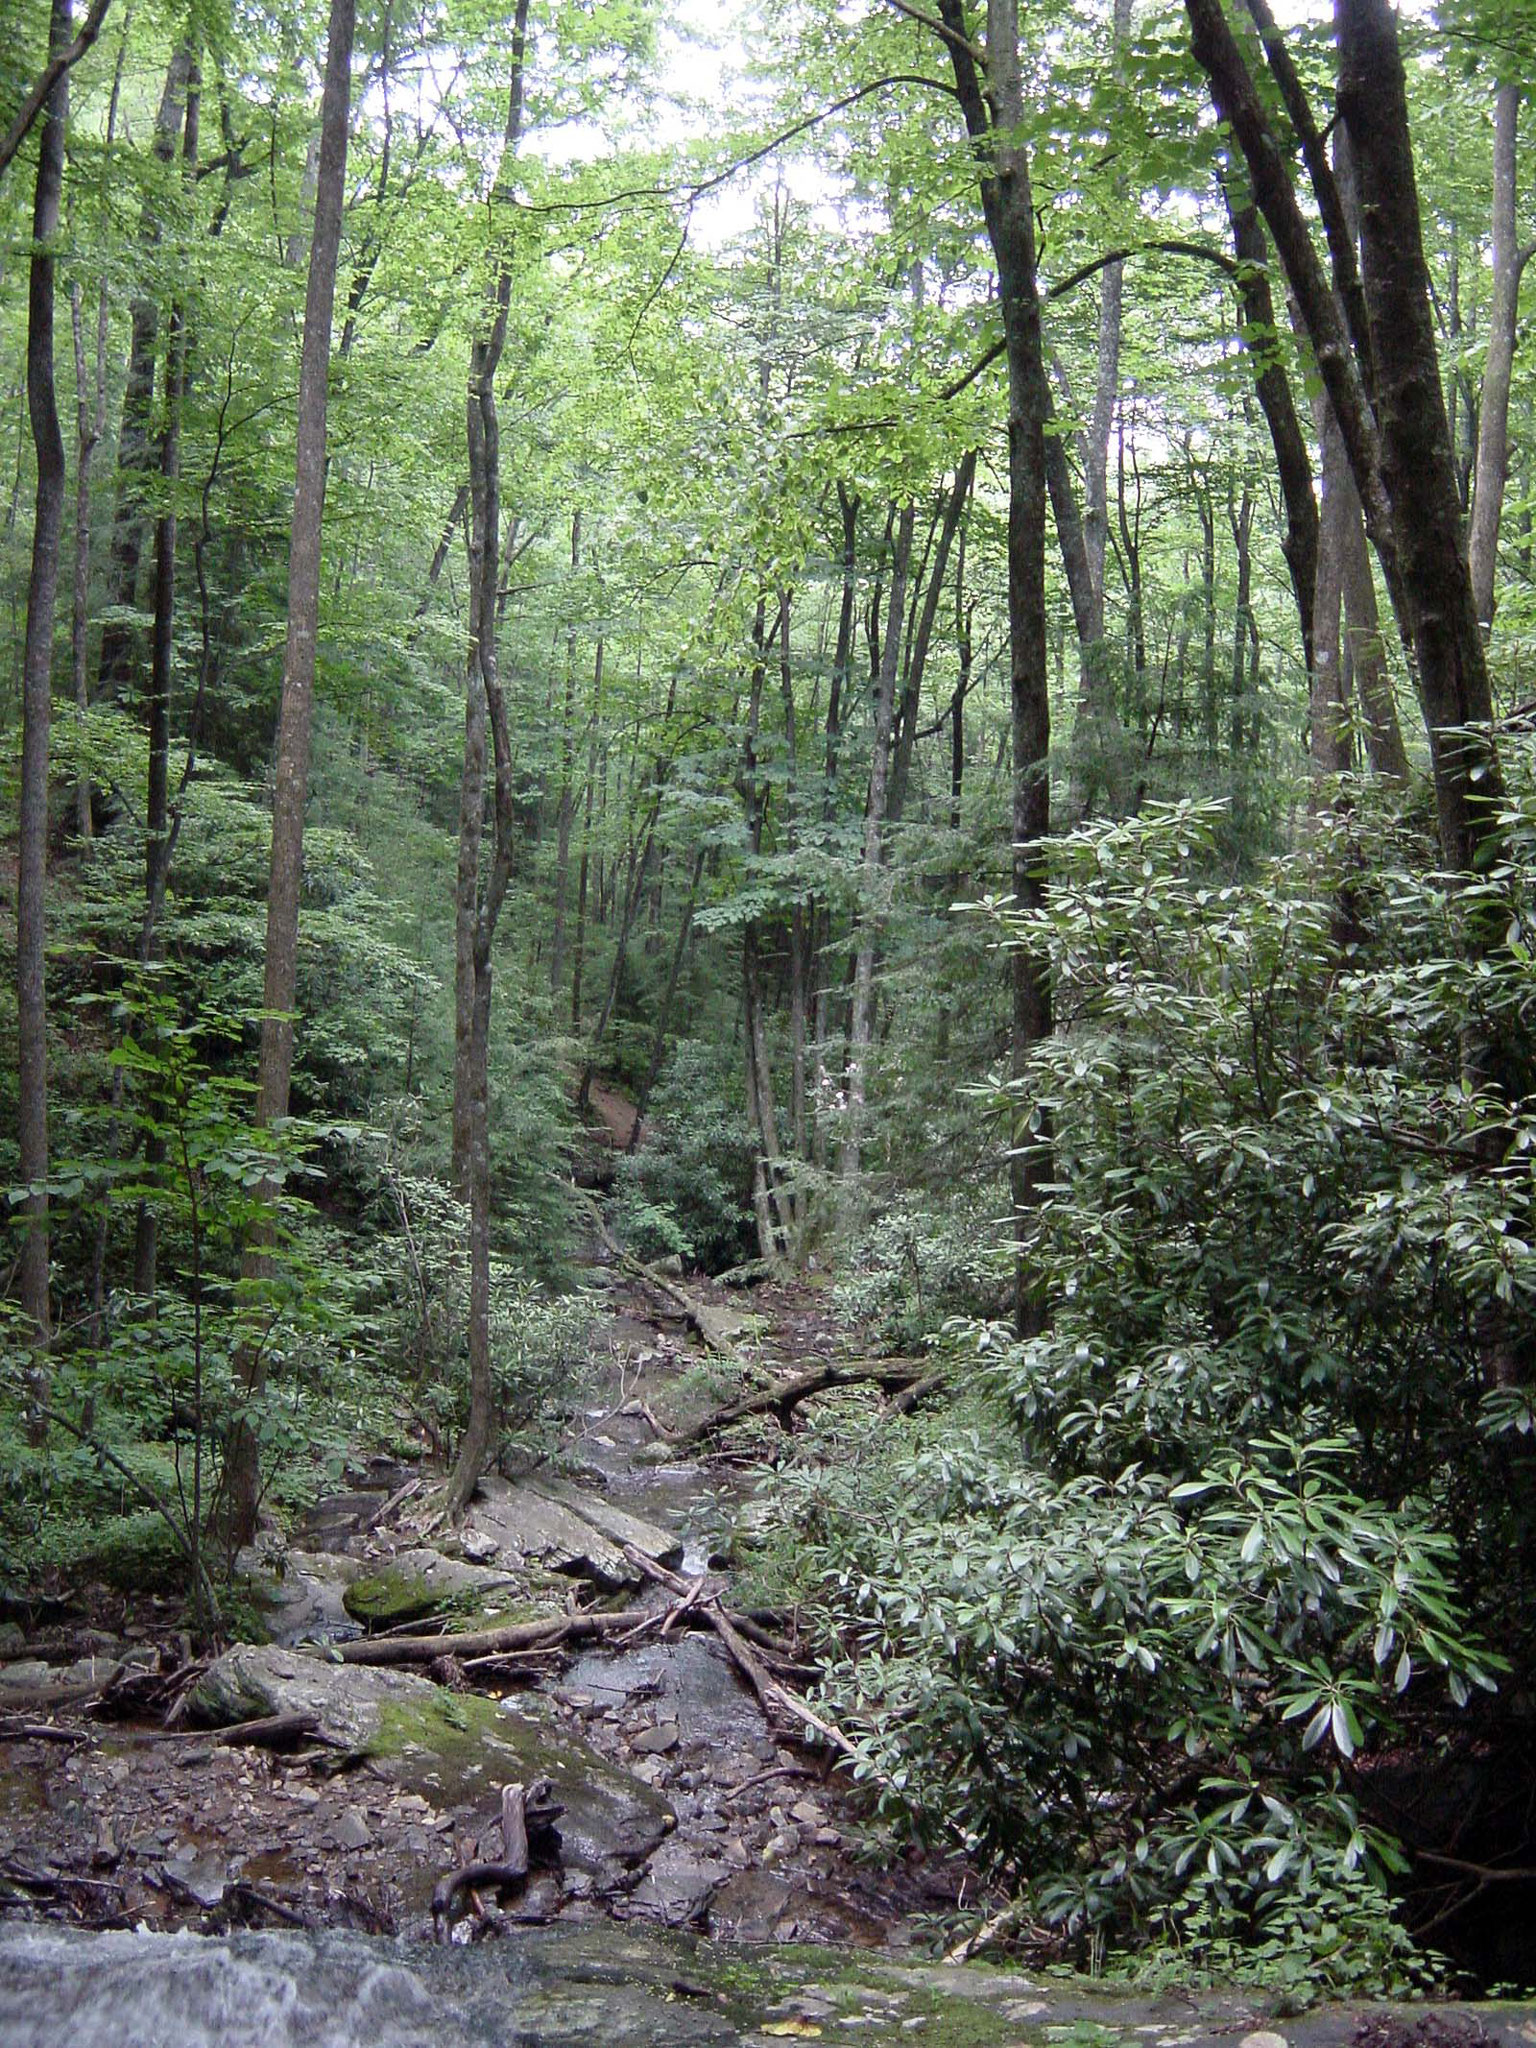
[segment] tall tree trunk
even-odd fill
[[[18,1293],[41,1359],[51,1339],[47,1178],[49,1161],[45,956],[45,893],[53,633],[65,487],[64,447],[56,397],[54,358],[55,242],[60,223],[68,107],[68,72],[61,69],[44,108],[34,196],[27,324],[27,396],[36,463],[35,511],[22,670],[23,721],[17,891],[18,1072],[20,1171],[28,1192],[24,1200]],[[49,42],[51,58],[65,50],[70,42],[71,0],[51,0]]]
[[[845,1125],[838,1166],[847,1204],[852,1205],[860,1178],[868,1059],[874,1036],[874,967],[882,920],[880,903],[892,735],[905,602],[916,511],[909,502],[897,515],[890,567],[890,588],[876,684],[870,773],[866,802],[848,1048]]]
[[[578,866],[576,917],[573,945],[570,1016],[572,1033],[580,1034],[594,800],[596,786],[603,687],[604,641],[600,637],[596,644],[594,660],[593,708],[588,746],[582,842]]]
[[[321,137],[300,366],[295,492],[291,526],[286,642],[278,730],[256,1116],[259,1125],[267,1129],[288,1115],[293,1056],[300,892],[319,615],[322,525],[326,472],[328,374],[345,183],[355,0],[331,0],[321,118]],[[260,1482],[257,1439],[247,1419],[238,1415],[226,1451],[224,1512],[231,1545],[249,1542],[255,1531]],[[266,1350],[250,1347],[237,1358],[237,1376],[245,1399],[258,1400],[265,1389]],[[247,1261],[258,1275],[265,1266],[265,1251],[257,1244]]]
[[[1050,398],[1044,362],[1036,263],[1035,231],[1016,0],[989,0],[985,90],[968,36],[963,0],[940,0],[940,12],[962,112],[978,166],[983,212],[998,271],[1007,367],[1009,472],[1007,564],[1012,762],[1012,875],[1014,899],[1021,910],[1039,909],[1045,898],[1041,847],[1050,827],[1049,749],[1050,727],[1045,575],[1046,435]],[[1041,1326],[1043,1307],[1032,1287],[1024,1249],[1031,1217],[1050,1179],[1049,1135],[1021,1105],[1020,1124],[1009,1159],[1018,1254],[1014,1311],[1021,1333]],[[1051,1033],[1051,1005],[1045,960],[1022,944],[1011,955],[1012,1069],[1021,1082],[1032,1050]]]
[[[1307,673],[1312,674],[1320,520],[1308,451],[1278,345],[1276,311],[1268,275],[1269,247],[1256,206],[1234,193],[1231,173],[1220,178],[1237,257],[1241,339],[1254,367],[1254,389],[1270,435],[1286,518],[1281,544],[1297,607]]]
[[[154,460],[151,438],[154,382],[159,330],[159,302],[152,282],[131,301],[129,355],[118,444],[116,507],[107,567],[106,603],[110,607],[130,611],[135,604],[146,527],[142,480]],[[163,235],[163,196],[159,182],[172,163],[183,124],[185,95],[191,67],[190,47],[178,46],[170,59],[154,125],[152,184],[142,206],[139,234],[140,260],[152,266]],[[131,680],[135,629],[124,619],[110,619],[104,624],[98,664],[98,691],[119,696]]]
[[[173,849],[170,791],[170,752],[174,651],[177,514],[175,495],[180,473],[180,428],[186,373],[186,309],[179,296],[172,300],[169,314],[164,374],[165,414],[158,466],[165,498],[155,524],[155,578],[150,687],[147,701],[148,755],[145,851],[145,896],[138,947],[140,962],[146,965],[160,956],[159,930]],[[137,1207],[133,1285],[139,1298],[152,1302],[156,1291],[158,1220],[154,1202],[145,1196]],[[182,161],[184,182],[190,194],[196,169],[200,105],[200,79],[195,60],[188,75]],[[165,1142],[154,1129],[145,1137],[145,1179],[152,1182],[165,1158]]]
[[[1480,847],[1495,829],[1503,784],[1487,731],[1493,717],[1489,676],[1462,536],[1449,432],[1439,373],[1429,274],[1423,248],[1402,61],[1391,0],[1336,0],[1339,53],[1339,108],[1358,170],[1361,200],[1362,276],[1374,353],[1382,478],[1391,509],[1397,566],[1406,590],[1433,765],[1443,856],[1458,871],[1474,869]]]
[[[567,903],[569,888],[570,845],[574,806],[573,780],[575,695],[575,630],[574,617],[567,631],[564,703],[561,742],[561,779],[557,811],[557,840],[554,913],[550,960],[550,993],[558,996],[565,974]],[[581,515],[579,507],[572,513],[570,547],[573,598],[580,565]]]
[[[91,545],[91,474],[94,454],[104,432],[106,394],[105,359],[110,297],[103,277],[98,298],[94,387],[89,378],[82,320],[82,297],[78,281],[71,286],[71,322],[76,381],[76,487],[71,629],[71,668],[78,737],[82,752],[75,792],[75,826],[77,839],[87,844],[92,836],[91,779],[85,757],[87,716],[89,708],[88,646]]]
[[[1521,89],[1516,83],[1501,83],[1496,94],[1493,166],[1492,241],[1492,294],[1484,374],[1481,389],[1475,476],[1468,546],[1474,601],[1484,631],[1491,629],[1499,531],[1508,469],[1508,419],[1521,277],[1534,249],[1516,246],[1516,168]]]
[[[1319,525],[1312,634],[1313,655],[1309,700],[1309,753],[1312,775],[1312,802],[1324,796],[1322,787],[1349,769],[1351,762],[1351,716],[1344,674],[1345,650],[1341,627],[1346,553],[1352,520],[1359,529],[1359,500],[1354,490],[1343,440],[1326,393],[1319,392],[1313,404],[1320,450],[1321,511]]]

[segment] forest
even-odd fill
[[[742,1935],[851,1938],[848,1900],[923,1945],[1147,1984],[1259,1984],[1287,1998],[1531,1992],[1536,1880],[1536,363],[1520,288],[1536,243],[1536,13],[1510,0],[752,0],[7,0],[0,72],[0,1187],[0,1921],[430,1930],[449,1941],[495,1920],[610,1913]],[[587,1742],[473,1820],[430,1772],[345,1812],[408,1713],[463,1731],[525,1699]],[[151,1843],[193,1733],[227,1801],[318,1800],[326,1874],[286,1835],[282,1869]],[[580,1865],[573,1815],[620,1763],[635,1814],[665,1796],[671,1846]],[[705,1751],[725,1697],[757,1714],[731,1804]],[[35,1819],[67,1783],[115,1813],[103,1839]],[[666,1667],[605,1711],[602,1671],[644,1652]],[[709,1707],[666,1708],[695,1659]]]

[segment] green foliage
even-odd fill
[[[1059,1027],[1000,1098],[1026,1143],[1050,1143],[1053,1177],[1024,1246],[1047,1328],[1022,1343],[994,1321],[953,1318],[941,1341],[966,1405],[894,1436],[888,1423],[785,1481],[781,1573],[830,1604],[828,1697],[885,1809],[926,1838],[962,1837],[1022,1883],[1038,1917],[1087,1943],[1172,1943],[1195,1970],[1253,1966],[1292,1988],[1412,1982],[1420,1968],[1388,1913],[1395,1845],[1361,1822],[1349,1775],[1372,1750],[1439,1726],[1509,1666],[1530,1669],[1529,1389],[1486,1386],[1489,1331],[1517,1358],[1531,1343],[1530,1123],[1500,1107],[1500,1147],[1486,1145],[1496,1103],[1467,1078],[1468,1047],[1505,1074],[1529,1069],[1530,952],[1525,947],[1533,799],[1512,800],[1506,860],[1459,892],[1442,886],[1412,834],[1357,793],[1350,811],[1319,823],[1307,850],[1243,888],[1210,879],[1219,816],[1189,804],[1077,833],[1055,845],[1049,909],[1005,919],[1007,939],[1049,955]],[[875,1228],[883,1255],[859,1301],[917,1318],[923,1235],[901,1217]]]
[[[717,1049],[687,1038],[674,1046],[653,1096],[641,1149],[618,1162],[614,1218],[627,1242],[643,1257],[680,1255],[709,1272],[722,1272],[751,1254],[753,1246],[750,1211],[752,1151],[736,1100],[740,1085]]]
[[[833,1300],[841,1320],[896,1348],[919,1345],[947,1319],[1003,1297],[1012,1279],[997,1243],[996,1209],[974,1194],[964,1192],[942,1205],[912,1196],[896,1197],[864,1228],[846,1252],[845,1268],[835,1286]]]

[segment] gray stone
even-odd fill
[[[469,1531],[493,1539],[503,1560],[521,1560],[557,1571],[582,1575],[609,1589],[631,1586],[643,1575],[625,1558],[619,1546],[568,1505],[529,1485],[516,1485],[491,1475],[483,1479],[467,1518]]]
[[[348,1809],[337,1821],[334,1832],[337,1845],[345,1850],[358,1850],[370,1844],[374,1839],[366,1821],[355,1809]]]
[[[664,1755],[677,1748],[680,1738],[678,1723],[667,1721],[642,1729],[632,1739],[632,1747],[641,1755]]]
[[[651,1522],[615,1506],[602,1495],[557,1479],[540,1480],[535,1490],[571,1510],[617,1545],[627,1544],[660,1565],[670,1568],[682,1562],[684,1547],[681,1538]]]
[[[192,1716],[205,1724],[220,1725],[289,1712],[315,1713],[323,1733],[360,1749],[379,1734],[386,1708],[425,1708],[440,1692],[429,1680],[408,1672],[368,1666],[338,1664],[304,1651],[272,1645],[237,1645],[214,1661],[195,1688],[191,1702]]]

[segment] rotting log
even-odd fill
[[[826,1365],[774,1383],[712,1412],[698,1423],[678,1433],[674,1440],[681,1449],[707,1440],[736,1423],[758,1415],[773,1415],[782,1429],[789,1430],[795,1409],[804,1401],[822,1393],[864,1384],[874,1385],[896,1395],[898,1401],[934,1383],[934,1375],[925,1367],[903,1359]]]

